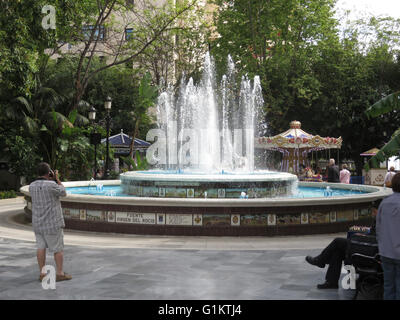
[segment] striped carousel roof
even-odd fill
[[[310,151],[314,150],[333,149],[340,149],[342,144],[342,138],[322,137],[318,135],[312,135],[306,132],[301,129],[301,123],[298,121],[291,121],[289,130],[282,133],[272,137],[261,137],[256,139],[255,147],[259,148],[275,150],[290,149],[307,149]]]

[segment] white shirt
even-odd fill
[[[389,181],[390,183],[393,177],[396,173],[397,172],[391,171],[390,171],[386,174],[384,182],[384,186],[386,186]]]

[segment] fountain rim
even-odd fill
[[[320,183],[316,182],[299,182],[299,186],[308,187],[318,187],[325,188],[329,185],[331,188],[350,189],[368,192],[368,193],[352,196],[343,196],[304,198],[266,198],[244,199],[218,198],[196,199],[188,198],[168,198],[146,197],[130,197],[68,194],[66,197],[61,198],[61,202],[72,202],[89,203],[108,204],[125,205],[148,206],[193,207],[284,207],[334,205],[371,202],[388,196],[393,193],[392,189],[382,187],[350,184],[330,183],[324,182]],[[104,186],[116,186],[120,185],[121,180],[97,180],[95,181],[85,181],[63,182],[64,187],[83,187],[94,186],[101,184]],[[29,185],[20,188],[20,192],[29,198]]]

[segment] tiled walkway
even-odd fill
[[[350,299],[354,292],[343,290],[317,290],[316,284],[324,281],[325,271],[307,264],[304,259],[306,255],[315,255],[335,237],[344,235],[324,235],[299,237],[247,238],[187,237],[168,237],[95,234],[65,230],[65,270],[74,277],[71,281],[57,283],[56,290],[44,290],[38,280],[38,270],[31,226],[16,224],[24,203],[20,200],[0,202],[0,299],[143,299],[156,300],[167,299],[188,300],[199,299],[232,300],[301,299]],[[48,264],[54,265],[53,257],[48,254]]]

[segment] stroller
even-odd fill
[[[348,242],[347,261],[353,265],[358,276],[356,280],[356,292],[353,298],[355,300],[379,300],[383,299],[383,272],[380,259],[378,245],[375,235],[363,234],[354,234],[349,238]]]

